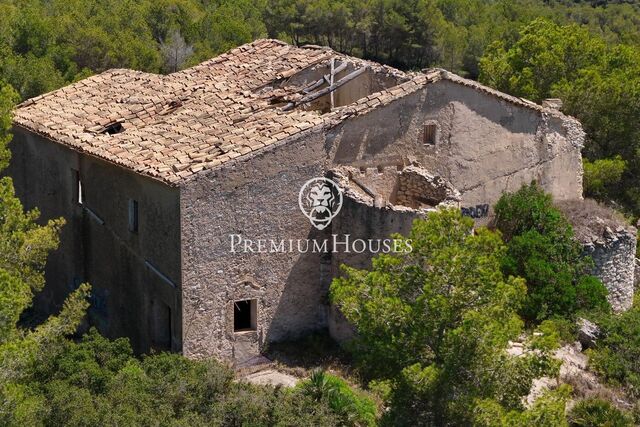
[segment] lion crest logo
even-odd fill
[[[339,212],[342,206],[343,198],[342,191],[338,184],[330,179],[323,177],[318,177],[308,180],[302,187],[299,193],[299,205],[301,210],[315,228],[319,230],[325,229]]]

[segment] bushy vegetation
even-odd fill
[[[584,190],[585,196],[600,198],[606,197],[609,194],[614,194],[621,181],[627,166],[627,162],[622,160],[621,156],[618,155],[610,159],[598,159],[592,162],[587,159],[583,159],[584,175]]]
[[[334,411],[324,400],[316,399],[303,388],[291,389],[252,385],[235,381],[231,370],[215,361],[196,362],[175,354],[160,354],[145,357],[141,360],[133,356],[128,342],[124,339],[109,341],[93,330],[78,343],[65,341],[57,352],[32,368],[20,381],[8,384],[0,389],[0,425],[82,426],[151,425],[200,426],[221,425],[355,425],[349,420],[341,418],[346,408],[336,408],[343,412]],[[351,396],[351,391],[345,384],[340,390],[344,395]],[[375,421],[375,404],[373,415]]]
[[[541,427],[563,427],[568,426],[565,411],[566,404],[570,397],[571,389],[568,385],[562,385],[555,390],[549,391],[539,397],[529,409],[525,411],[507,411],[493,401],[487,400],[479,402],[475,412],[474,425],[485,427],[528,427],[532,426]]]
[[[338,415],[341,424],[346,425],[369,426],[373,426],[377,425],[377,407],[375,401],[363,392],[356,392],[342,379],[334,375],[329,374],[319,369],[313,371],[309,379],[300,383],[297,387],[303,391],[305,395],[310,397],[316,401],[325,403]]]
[[[611,314],[605,286],[589,273],[592,264],[574,237],[572,227],[546,194],[534,182],[513,193],[505,193],[496,205],[495,232],[482,228],[473,230],[473,221],[452,209],[428,214],[427,220],[416,220],[409,236],[414,251],[407,254],[381,255],[374,259],[370,271],[344,267],[344,277],[334,279],[330,290],[332,300],[358,331],[349,348],[360,371],[369,382],[369,387],[382,397],[389,408],[383,415],[382,423],[392,425],[564,426],[573,425],[630,425],[630,414],[598,401],[583,401],[568,417],[564,410],[572,395],[571,386],[562,385],[545,393],[526,409],[522,405],[522,397],[528,395],[534,378],[557,373],[558,362],[550,356],[560,345],[576,341],[576,320],[578,313],[593,319],[602,327],[602,335],[590,353],[592,366],[608,381],[624,388],[631,399],[639,397],[640,311],[637,304],[629,312],[619,315]],[[515,358],[506,351],[510,340],[523,340],[528,351]],[[615,424],[596,424],[608,415]],[[524,332],[525,320],[533,327]]]
[[[408,254],[383,255],[374,259],[372,270],[366,271],[345,267],[345,277],[335,279],[331,286],[331,297],[348,320],[357,328],[358,334],[351,346],[353,355],[362,371],[371,381],[371,387],[383,395],[390,406],[390,411],[385,414],[385,422],[396,425],[465,425],[475,418],[474,412],[479,402],[501,410],[521,412],[520,396],[528,394],[532,378],[557,369],[542,348],[540,353],[517,358],[510,357],[505,351],[509,340],[517,338],[522,331],[523,323],[517,312],[526,295],[524,279],[504,276],[500,264],[507,250],[498,234],[483,228],[472,232],[473,221],[456,210],[446,210],[429,214],[428,220],[416,220],[410,234],[413,250]]]
[[[572,427],[598,427],[602,426],[629,427],[634,426],[633,418],[628,414],[613,406],[610,402],[598,399],[587,399],[578,402],[571,410],[569,416],[569,425]]]
[[[606,297],[607,291],[600,280],[589,274],[592,266],[592,260],[584,255],[581,243],[575,240],[572,227],[562,213],[554,207],[551,196],[547,194],[535,183],[523,187],[517,192],[504,194],[495,206],[495,227],[501,231],[507,245],[506,255],[502,262],[502,269],[505,274],[523,277],[527,284],[527,295],[520,312],[527,321],[536,322],[555,316],[572,318],[576,312],[592,310],[609,311],[609,306]]]
[[[596,347],[589,351],[591,366],[607,380],[615,385],[622,385],[630,395],[639,400],[640,398],[640,294],[637,294],[632,309],[618,315],[608,316],[601,316],[596,320],[601,328],[602,335]]]

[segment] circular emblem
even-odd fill
[[[310,221],[313,226],[319,230],[323,230],[330,224],[332,219],[339,213],[343,202],[343,198],[342,191],[338,184],[330,179],[323,177],[309,179],[302,187],[299,193],[299,205],[302,212]]]

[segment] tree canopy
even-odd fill
[[[507,343],[521,334],[523,323],[517,311],[527,295],[524,279],[503,275],[500,264],[507,250],[499,234],[482,228],[472,232],[473,221],[456,210],[444,210],[430,214],[426,220],[416,220],[408,238],[413,249],[408,254],[384,255],[375,258],[370,271],[345,267],[345,276],[334,280],[331,286],[331,298],[358,333],[351,345],[353,354],[365,374],[374,380],[371,387],[385,389],[392,409],[387,415],[393,425],[462,425],[471,422],[479,401],[490,401],[501,408],[514,410],[521,409],[520,397],[527,394],[533,377],[553,368],[543,355],[513,358],[506,354]]]

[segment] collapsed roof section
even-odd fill
[[[380,92],[410,80],[408,75],[390,67],[335,54],[330,60],[316,64],[297,73],[286,79],[277,81],[273,84],[260,89],[261,94],[270,99],[271,103],[282,107],[284,111],[300,108],[307,111],[318,111],[322,113],[328,113],[339,107],[349,105],[372,94]]]
[[[520,102],[531,108],[543,109],[438,70],[430,70],[424,73],[408,74],[386,66],[336,53],[330,49],[313,46],[299,48],[268,38],[244,45],[191,68],[165,76],[122,69],[110,70],[24,102],[14,112],[14,124],[70,147],[172,185],[178,185],[196,173],[308,131],[316,127],[333,126],[353,116],[364,114],[418,90],[428,83],[445,78],[471,85],[514,102]]]
[[[348,166],[340,166],[330,171],[330,175],[334,178],[344,191],[345,196],[359,203],[378,208],[383,208],[400,211],[413,211],[426,212],[445,207],[460,207],[461,196],[458,190],[454,188],[452,184],[438,175],[434,175],[418,165],[411,165],[403,167],[390,167],[364,168],[360,169]]]

